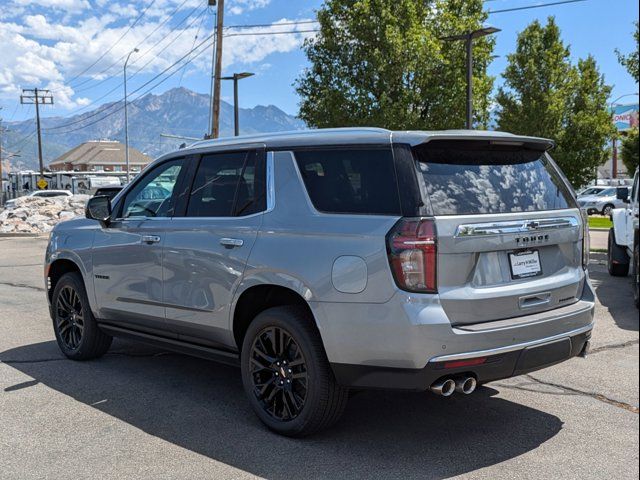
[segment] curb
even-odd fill
[[[607,228],[594,228],[590,227],[589,230],[590,231],[598,231],[607,232],[611,229]]]

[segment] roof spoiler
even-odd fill
[[[532,150],[547,151],[553,149],[556,145],[554,141],[546,138],[514,135],[508,135],[474,134],[470,132],[469,135],[451,134],[444,133],[442,134],[431,134],[425,140],[412,146],[424,145],[436,141],[449,141],[454,142],[458,141],[483,142],[488,142],[490,145],[522,147]]]

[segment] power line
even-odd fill
[[[56,130],[70,126],[84,121],[99,114],[104,113],[104,111],[96,112],[90,116],[85,117],[66,124],[46,129],[48,133],[63,134],[82,129],[99,122],[123,109],[125,105],[121,105],[118,109],[93,122],[73,129],[62,132],[51,132],[52,130]],[[189,57],[189,55],[200,48],[211,40],[214,35],[210,35],[193,49],[188,52],[178,60],[158,74],[131,92],[132,94],[139,91],[163,75],[169,70]],[[181,69],[177,69],[152,87],[138,96],[133,101],[137,100],[139,98],[167,80]],[[187,60],[187,63],[192,62],[207,49],[203,49],[191,58]],[[106,108],[110,108],[124,102],[119,101]]]
[[[494,10],[490,10],[486,13],[491,14],[509,12],[524,10],[532,9],[565,4],[582,2],[586,2],[588,0],[566,0],[562,1],[554,2],[550,3],[533,5],[520,7],[515,7],[506,9]]]
[[[188,0],[183,0],[183,2],[179,5],[168,15],[166,19],[162,22],[140,42],[134,47],[139,47],[147,40],[152,36],[163,26],[170,20],[174,17],[174,16],[179,10]],[[94,75],[101,75],[107,72],[116,65],[120,63],[128,54],[128,51],[104,69]],[[89,78],[77,84],[74,89],[82,85],[87,83],[93,79]],[[88,88],[92,88],[114,76],[111,76],[106,79]],[[186,18],[192,14],[197,8],[196,6],[192,11]],[[76,90],[77,92],[82,91],[87,89],[82,89],[80,90]],[[180,25],[178,24],[176,27]]]
[[[86,109],[95,104],[120,88],[124,82],[121,82],[104,94],[85,105],[74,111],[73,114],[76,114]],[[165,50],[179,38],[181,34],[193,24],[198,18],[200,15],[184,29],[179,31],[178,35],[171,40],[158,54]],[[114,74],[89,87],[77,91],[79,92],[91,89],[116,77],[116,75]],[[130,78],[132,78],[153,61],[157,58],[154,57],[133,73]],[[143,57],[152,49],[163,41],[171,37],[164,37],[159,41],[157,42],[141,56]],[[193,11],[182,20],[177,26],[183,23],[197,8],[193,10]],[[139,60],[141,57],[139,57],[131,63],[135,65],[135,61]]]
[[[250,24],[232,25],[224,27],[224,29],[230,29],[251,28],[260,28],[278,26],[286,26],[308,24],[315,24],[320,22],[316,20],[306,20],[304,21],[296,21],[275,23],[265,24]]]
[[[115,42],[96,59],[92,64],[87,67],[82,71],[76,75],[70,80],[66,83],[70,83],[81,76],[89,70],[94,66],[112,50],[131,30],[144,16],[149,8],[154,4],[156,0],[152,0],[151,2],[119,38],[119,39]]]
[[[137,92],[161,76],[166,72],[179,63],[180,63],[192,53],[200,48],[203,44],[209,40],[215,35],[211,34],[194,48],[190,50],[173,64],[169,66],[133,91],[131,92],[132,94]],[[106,110],[116,106],[123,102],[120,100],[102,110],[97,111],[87,116],[65,124],[46,129],[44,130],[53,134],[52,130],[56,130],[82,122],[88,119],[101,114]],[[236,33],[226,34],[225,37],[241,36],[283,34],[290,34],[316,32],[320,30],[315,29],[313,30],[301,30],[274,32],[256,32]],[[187,62],[187,64],[194,60],[203,52],[200,52]],[[118,111],[123,107],[108,114],[108,116]],[[113,91],[121,85],[118,85]],[[58,133],[65,133],[63,132],[55,132]],[[136,73],[140,71],[139,69]]]

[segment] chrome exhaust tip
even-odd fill
[[[452,395],[456,389],[456,384],[454,380],[449,378],[449,379],[440,380],[431,385],[430,389],[433,393],[444,397],[448,397]]]
[[[477,386],[477,380],[473,377],[461,377],[456,379],[455,384],[455,391],[463,394],[468,395],[474,392]]]

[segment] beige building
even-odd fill
[[[65,153],[49,164],[51,171],[108,172],[123,172],[126,170],[125,165],[125,146],[119,142],[107,140],[96,140],[83,143]],[[137,149],[129,147],[129,158],[130,170],[133,172],[138,172],[153,160],[150,157],[142,153]]]

